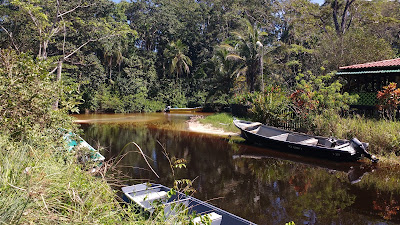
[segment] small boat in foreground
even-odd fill
[[[64,140],[68,143],[68,150],[69,152],[80,149],[84,148],[88,149],[90,154],[89,155],[87,159],[83,159],[86,161],[90,160],[97,163],[100,166],[105,159],[106,158],[102,155],[82,138],[78,135],[72,132],[65,132],[63,136]]]
[[[368,158],[373,162],[379,161],[376,157],[367,152],[368,143],[360,142],[356,137],[351,140],[338,140],[331,138],[307,135],[270,126],[264,125],[258,122],[252,122],[235,119],[233,122],[235,126],[241,130],[241,136],[248,141],[258,144],[264,147],[272,148],[291,153],[323,158],[338,161],[356,161],[364,157]]]
[[[174,113],[178,113],[183,112],[181,113],[190,112],[201,112],[203,109],[203,107],[186,108],[172,108],[169,106],[167,106],[164,111],[167,112]]]
[[[168,218],[175,218],[175,214],[187,209],[187,215],[191,215],[195,214],[195,218],[192,220],[193,224],[229,225],[234,225],[255,224],[251,222],[232,214],[214,206],[190,196],[184,194],[180,192],[171,191],[171,189],[159,184],[144,183],[130,186],[122,187],[122,191],[129,201],[134,202],[143,209],[153,213],[156,204],[159,203],[163,204],[164,214]]]

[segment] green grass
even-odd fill
[[[2,136],[0,143],[0,170],[1,178],[0,223],[13,224],[49,224],[53,223],[74,224],[96,224],[119,220],[122,209],[116,200],[113,192],[104,179],[94,177],[88,172],[81,169],[81,165],[76,163],[73,154],[68,154],[63,146],[56,146],[50,138],[37,136],[37,140],[30,144],[23,142],[12,142]],[[40,139],[41,144],[33,143]]]
[[[35,137],[20,142],[12,141],[5,135],[0,135],[0,224],[163,224],[168,223],[173,224],[179,221],[188,221],[187,211],[180,211],[173,217],[165,218],[162,207],[149,218],[134,212],[131,206],[123,207],[116,194],[107,181],[107,176],[95,176],[84,169],[92,166],[80,164],[75,154],[67,152],[65,143],[56,135],[38,133]]]
[[[233,123],[233,119],[232,115],[225,113],[217,113],[219,114],[215,114],[211,115],[199,120],[200,123],[205,124],[209,124],[216,128],[220,128],[228,132],[234,132],[238,133],[239,131],[239,129],[234,126]]]
[[[400,154],[400,121],[379,120],[363,118],[364,117],[356,116],[351,118],[337,118],[329,120],[322,117],[317,117],[314,122],[316,126],[315,133],[324,136],[333,136],[339,138],[352,139],[350,138],[356,137],[361,141],[369,143],[368,151],[377,155],[396,159],[396,154]]]

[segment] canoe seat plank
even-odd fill
[[[314,138],[310,138],[299,142],[297,143],[302,144],[308,145],[315,146],[318,144],[318,139]]]
[[[263,125],[261,123],[257,122],[248,124],[244,125],[242,125],[243,127],[243,129],[249,130],[248,129],[253,127]]]
[[[220,225],[222,220],[222,216],[214,212],[212,212],[205,215],[200,216],[193,219],[193,222],[195,225],[200,224],[207,224],[204,222],[208,222],[208,220],[209,219],[211,221],[211,225]],[[208,217],[208,219],[207,218],[205,217]]]
[[[282,134],[269,137],[271,139],[282,141],[286,141],[288,137],[289,133],[286,133]]]
[[[151,205],[153,201],[159,200],[167,197],[167,192],[163,191],[159,191],[161,192],[153,192],[139,195],[132,197],[132,200],[136,202],[146,209],[152,208],[152,206]]]
[[[347,143],[333,147],[336,149],[342,149],[350,145],[349,143]]]

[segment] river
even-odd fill
[[[368,162],[338,163],[288,154],[258,147],[236,139],[232,139],[187,131],[186,121],[193,115],[183,114],[148,113],[150,114],[96,114],[74,115],[83,129],[83,137],[95,148],[101,147],[101,153],[108,159],[113,159],[118,164],[114,173],[115,180],[128,185],[148,181],[172,187],[174,180],[185,179],[193,180],[194,196],[232,213],[258,224],[276,224],[282,225],[293,220],[297,224],[400,224],[400,170],[396,167],[373,165]],[[159,178],[151,171],[134,145],[129,142],[136,142],[142,149]],[[187,168],[171,168],[169,160],[184,159]]]

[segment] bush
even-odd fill
[[[272,125],[279,126],[280,124],[288,122],[292,113],[291,110],[292,109],[290,100],[287,96],[287,93],[279,87],[268,86],[264,93],[255,93],[251,96],[249,100],[252,107],[250,108],[251,116],[254,120],[258,121]]]
[[[36,61],[27,54],[18,54],[9,50],[0,50],[0,115],[0,131],[9,134],[14,138],[23,138],[24,135],[32,131],[34,127],[38,130],[52,128],[56,129],[61,127],[68,128],[72,125],[71,120],[65,113],[76,110],[76,101],[64,94],[61,90],[70,92],[74,92],[72,87],[64,85],[63,82],[55,82],[55,74],[49,74],[48,69],[51,64],[45,61]],[[60,100],[59,108],[56,110],[53,109],[55,102]]]
[[[300,74],[296,78],[298,83],[295,91],[290,96],[294,105],[295,117],[296,121],[302,124],[302,127],[308,130],[313,130],[314,126],[313,122],[316,116],[323,115],[328,119],[333,116],[338,115],[349,110],[349,105],[354,103],[358,100],[358,95],[350,95],[346,92],[342,94],[340,91],[342,87],[338,80],[332,81],[333,73],[321,76],[314,76],[310,71],[305,74]]]
[[[395,119],[398,110],[398,106],[400,103],[400,88],[395,88],[397,87],[397,83],[390,83],[389,85],[385,86],[384,86],[382,91],[378,91],[377,97],[378,101],[378,108],[383,118],[387,118],[391,120]]]

